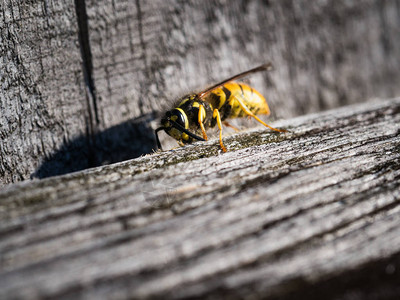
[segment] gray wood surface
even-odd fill
[[[289,129],[289,134],[275,134],[261,127],[226,137],[227,153],[221,153],[216,139],[119,163],[52,178],[24,182],[6,187],[0,193],[0,299],[53,299],[143,298],[166,299],[198,298],[271,299],[398,299],[400,295],[400,98],[360,104],[283,121],[273,124]]]
[[[62,1],[30,1],[26,2],[5,0],[0,3],[0,85],[0,185],[25,179],[29,177],[39,165],[41,160],[51,153],[65,141],[72,139],[77,135],[85,133],[85,119],[86,109],[84,83],[81,68],[75,11],[72,5],[67,5]]]
[[[5,0],[0,3],[0,68],[1,80],[0,103],[0,184],[4,185],[34,176],[41,178],[135,157],[150,152],[154,145],[151,123],[162,109],[175,98],[267,61],[272,61],[277,69],[273,73],[256,76],[250,82],[266,96],[271,105],[274,116],[288,118],[305,113],[314,112],[377,97],[386,98],[398,95],[400,78],[399,0],[305,1],[212,0],[204,1],[98,1],[88,0],[64,1],[60,0],[28,1]]]

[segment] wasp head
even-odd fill
[[[165,115],[161,120],[161,127],[157,128],[155,131],[157,141],[157,145],[161,150],[161,145],[158,136],[158,131],[163,130],[169,135],[175,139],[179,142],[184,143],[189,143],[193,141],[193,139],[200,140],[204,141],[204,139],[194,134],[188,130],[189,126],[189,122],[187,114],[180,108],[174,108],[173,110],[167,111]]]
[[[186,134],[182,131],[182,127],[184,129],[188,129],[189,125],[187,116],[183,110],[179,108],[176,108],[166,112],[165,116],[162,118],[161,122],[161,126],[164,127],[165,132],[175,139],[179,141],[182,140],[187,140],[187,134]]]

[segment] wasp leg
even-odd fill
[[[269,125],[264,122],[248,109],[244,103],[237,97],[234,97],[234,98],[239,104],[241,108],[248,116],[252,117],[265,126],[272,130],[279,132],[287,132],[287,130],[283,129],[278,129],[273,127]]]
[[[207,140],[209,140],[208,139],[203,123],[203,121],[206,115],[206,112],[203,105],[200,105],[199,107],[198,118],[198,122],[200,126],[203,136],[204,139]]]
[[[238,128],[232,125],[228,122],[227,121],[223,121],[222,124],[235,130],[235,132],[241,131],[238,129]]]
[[[223,152],[227,152],[227,150],[223,143],[222,138],[222,124],[220,116],[218,109],[214,109],[213,114],[213,119],[216,119],[218,126],[219,130],[219,134],[220,146]]]

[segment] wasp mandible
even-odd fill
[[[233,82],[235,80],[242,78],[247,75],[263,71],[269,71],[273,68],[271,63],[267,63],[253,69],[243,72],[214,85],[199,93],[195,94],[191,94],[183,97],[177,107],[167,111],[161,121],[161,126],[155,130],[158,149],[162,149],[158,136],[158,131],[163,130],[169,135],[178,141],[181,146],[196,141],[203,141],[208,140],[206,132],[206,128],[212,128],[218,125],[220,146],[223,152],[227,151],[222,140],[222,124],[233,127],[225,121],[227,119],[248,116],[252,117],[265,126],[274,131],[281,132],[286,132],[286,130],[274,128],[267,124],[257,117],[258,114],[270,115],[270,109],[264,97],[257,91],[246,84]]]

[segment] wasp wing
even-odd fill
[[[213,90],[229,82],[246,76],[250,74],[259,72],[264,71],[269,71],[273,69],[272,63],[268,62],[268,63],[262,65],[244,72],[240,73],[221,82],[216,84],[213,86],[205,90],[198,94],[198,98],[202,98],[205,96]]]

